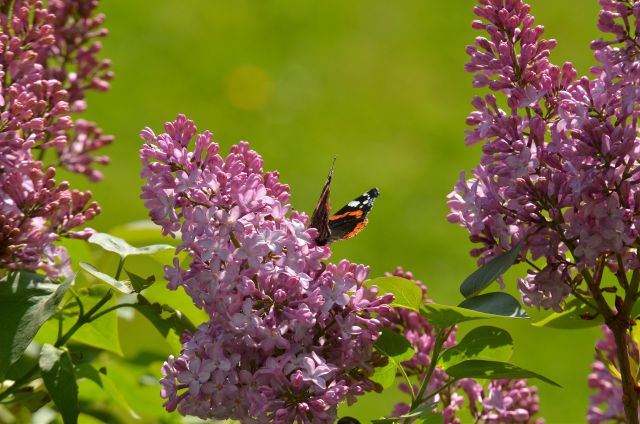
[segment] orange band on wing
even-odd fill
[[[346,217],[353,217],[357,219],[358,219],[363,216],[363,211],[361,210],[354,210],[356,211],[351,211],[338,215],[334,215],[329,217],[329,220],[332,221],[340,219]]]
[[[345,240],[355,236],[356,235],[367,225],[367,221],[365,218],[365,220],[357,224],[354,229],[350,232],[345,235],[341,238]]]

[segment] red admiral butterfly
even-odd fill
[[[333,165],[332,165],[316,207],[312,215],[309,226],[317,229],[319,233],[316,239],[316,245],[324,245],[340,239],[348,239],[359,233],[367,224],[367,215],[370,211],[376,198],[380,195],[377,188],[373,188],[350,202],[339,210],[334,214],[330,216],[330,187],[333,171]]]

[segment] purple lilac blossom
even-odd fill
[[[468,399],[469,412],[476,423],[496,424],[509,423],[532,424],[544,424],[544,419],[534,417],[539,411],[539,400],[536,386],[529,386],[527,380],[491,380],[485,388],[475,380],[466,378],[454,383],[428,401],[439,403],[437,409],[443,416],[444,424],[460,424],[463,420],[455,415],[464,407],[465,395]],[[394,326],[394,331],[401,332],[411,344],[415,351],[414,358],[401,363],[409,377],[416,377],[421,382],[429,366],[436,336],[436,330],[419,313],[401,308],[394,308],[387,316]],[[449,378],[442,368],[436,367],[425,393],[433,393],[448,382]],[[423,291],[423,303],[431,302],[426,293],[427,287],[419,281],[413,279],[412,272],[406,272],[399,266],[392,275],[408,279],[415,283]],[[399,416],[410,412],[410,405],[401,401],[395,405],[392,416]],[[455,328],[444,343],[443,348],[450,348],[456,344]],[[409,388],[403,382],[399,387],[405,394],[410,394]],[[413,387],[414,394],[418,391],[418,386]]]
[[[588,378],[588,386],[597,392],[590,397],[590,404],[587,413],[587,420],[589,424],[613,423],[625,423],[625,415],[622,401],[623,393],[620,379],[616,377],[610,372],[608,367],[602,362],[596,353],[594,362],[592,365],[592,372]],[[612,364],[617,364],[616,354],[617,350],[613,334],[606,326],[601,326],[605,337],[596,343],[596,347],[607,360]],[[640,361],[640,357],[637,344],[627,337],[630,354],[637,365]]]
[[[640,91],[639,35],[631,30],[640,14],[640,2],[602,0],[598,26],[601,31],[613,34],[613,40],[596,40],[592,44],[599,65],[592,68],[593,78],[579,77],[570,62],[557,67],[547,59],[556,42],[542,38],[543,27],[535,24],[528,5],[519,0],[480,0],[474,10],[479,19],[471,26],[484,32],[467,51],[471,59],[465,69],[474,75],[474,87],[487,87],[493,93],[472,100],[475,110],[469,115],[466,143],[483,143],[481,160],[469,179],[463,174],[449,197],[450,221],[467,228],[472,242],[480,244],[471,251],[481,264],[525,240],[520,256],[532,262],[542,259],[544,264],[531,270],[518,283],[524,304],[561,311],[564,299],[581,283],[580,271],[586,268],[592,273],[598,262],[604,263],[615,273],[622,263],[626,272],[638,266],[634,244],[638,236],[640,205],[638,178],[640,151],[637,134],[637,120]],[[500,108],[498,97],[506,100],[506,109]]]
[[[368,267],[343,260],[336,264],[324,263],[332,254],[328,246],[316,246],[317,229],[307,228],[308,216],[291,209],[289,187],[279,182],[278,172],[264,172],[261,158],[245,141],[232,146],[228,155],[222,156],[209,130],[198,134],[193,122],[180,114],[176,120],[165,124],[165,133],[157,135],[147,127],[140,134],[145,143],[141,149],[142,177],[147,179],[141,195],[153,221],[161,226],[164,234],[182,236],[177,252],[186,251],[192,262],[185,268],[177,260],[165,269],[169,289],[183,288],[197,306],[208,313],[208,321],[200,325],[194,334],[184,333],[182,353],[168,358],[162,369],[162,394],[166,410],[207,419],[234,419],[242,422],[309,423],[330,423],[335,419],[339,402],[355,402],[356,396],[381,388],[369,379],[375,368],[386,361],[372,350],[382,328],[391,324],[383,317],[393,297],[389,294],[378,297],[378,288],[362,286],[369,272]]]
[[[54,279],[69,274],[69,259],[64,249],[54,244],[61,237],[88,238],[92,229],[77,229],[100,212],[98,205],[90,201],[91,193],[72,190],[67,182],[58,182],[54,179],[57,166],[86,175],[93,181],[101,180],[101,174],[92,168],[93,163],[107,163],[109,159],[103,156],[94,157],[89,155],[112,141],[112,137],[106,136],[92,123],[81,120],[74,121],[68,114],[84,110],[84,89],[106,90],[111,75],[108,62],[96,59],[101,45],[91,40],[106,35],[106,30],[98,28],[104,19],[103,15],[93,15],[98,1],[64,0],[51,0],[44,6],[43,2],[32,0],[16,0],[4,3],[0,8],[0,74],[2,78],[0,89],[0,275],[15,269],[41,270]],[[51,165],[46,165],[48,152]]]

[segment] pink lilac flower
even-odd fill
[[[54,177],[58,166],[86,175],[92,180],[99,180],[102,175],[92,167],[94,163],[108,163],[105,156],[92,157],[88,155],[112,141],[112,137],[106,136],[93,124],[83,120],[73,121],[68,113],[83,111],[84,89],[106,89],[106,81],[111,78],[108,61],[96,60],[99,44],[87,47],[91,40],[106,35],[106,30],[97,28],[105,18],[101,15],[93,17],[98,1],[52,0],[45,5],[39,0],[15,0],[4,5],[0,11],[0,129],[0,200],[0,275],[15,269],[42,270],[54,279],[70,273],[69,260],[65,250],[54,243],[61,237],[87,238],[93,230],[77,229],[99,212],[98,204],[90,201],[91,193],[71,190],[67,182],[57,183]],[[56,157],[49,156],[50,167],[45,161],[47,152],[52,152]]]
[[[474,12],[481,19],[473,22],[473,28],[484,32],[467,51],[471,59],[465,69],[474,74],[474,87],[488,87],[493,93],[471,101],[475,109],[468,118],[467,144],[483,143],[481,161],[469,179],[463,174],[449,197],[450,221],[467,228],[472,242],[480,244],[470,252],[482,264],[525,240],[520,258],[531,263],[543,258],[545,265],[533,267],[518,284],[525,304],[560,311],[566,298],[581,281],[580,272],[586,268],[592,274],[598,262],[605,263],[614,273],[622,263],[627,271],[636,265],[634,244],[637,238],[640,201],[638,194],[638,160],[640,156],[636,125],[640,95],[639,35],[630,30],[630,22],[639,18],[640,2],[601,1],[599,29],[614,35],[613,41],[597,40],[591,45],[600,64],[592,69],[594,78],[579,77],[570,62],[557,67],[547,59],[556,42],[542,38],[544,27],[536,25],[529,6],[520,0],[479,0]],[[506,99],[506,109],[500,108],[498,97]]]
[[[468,399],[469,411],[476,422],[490,424],[510,423],[533,424],[544,424],[544,419],[534,417],[539,411],[539,400],[536,386],[529,386],[527,380],[492,380],[484,387],[474,379],[463,379],[452,384],[428,401],[438,403],[437,411],[443,415],[445,424],[461,424],[461,418],[455,415],[465,404],[465,394]],[[437,330],[416,312],[400,308],[394,308],[387,316],[394,325],[394,330],[402,333],[411,344],[415,351],[413,358],[402,363],[407,375],[418,378],[419,383],[424,378],[430,363]],[[427,387],[426,393],[433,393],[446,384],[450,379],[442,368],[436,367]],[[431,302],[426,295],[426,287],[419,280],[414,280],[412,274],[399,267],[391,275],[409,279],[422,289],[424,302]],[[399,402],[395,406],[391,416],[399,416],[410,412],[410,405],[404,402]],[[450,348],[456,344],[455,328],[444,343],[443,348]],[[403,382],[399,387],[406,395],[411,392]],[[414,393],[418,391],[418,387],[413,387]]]
[[[594,363],[592,365],[592,372],[588,378],[588,383],[589,387],[596,390],[596,393],[590,396],[590,404],[587,413],[587,420],[589,424],[612,423],[625,423],[625,415],[622,401],[623,393],[620,379],[613,375],[607,366],[601,361],[600,357],[596,354]],[[612,364],[617,364],[616,353],[616,346],[612,332],[606,326],[602,326],[602,330],[604,334],[604,338],[599,340],[596,344],[596,349]],[[639,364],[640,358],[637,344],[627,337],[628,344],[630,347],[630,353],[634,358],[635,362]],[[640,408],[638,412],[640,414]]]
[[[236,419],[242,422],[317,423],[334,422],[338,403],[355,401],[356,396],[381,388],[369,379],[375,368],[385,362],[372,348],[382,328],[391,325],[382,314],[388,311],[392,295],[378,296],[377,288],[362,285],[369,272],[367,267],[343,260],[337,264],[325,263],[331,253],[328,246],[316,246],[317,229],[308,228],[308,216],[291,209],[289,187],[279,182],[277,172],[264,172],[261,158],[245,141],[232,146],[228,155],[222,156],[209,131],[198,134],[193,122],[180,114],[175,121],[166,123],[164,133],[157,135],[147,127],[140,133],[145,142],[141,149],[142,175],[146,180],[142,195],[151,217],[170,236],[182,235],[178,250],[188,252],[191,262],[186,268],[176,261],[165,269],[169,289],[182,287],[197,306],[207,312],[209,320],[199,326],[195,334],[185,334],[181,354],[168,359],[163,367],[162,392],[166,409],[206,419]]]
[[[491,380],[485,388],[473,379],[464,379],[459,382],[459,385],[468,397],[470,410],[475,422],[490,424],[509,423],[536,424],[545,424],[545,419],[533,417],[539,410],[539,399],[536,386],[528,386],[527,380]]]

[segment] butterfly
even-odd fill
[[[367,225],[367,215],[371,211],[374,201],[379,195],[379,189],[373,188],[350,202],[335,213],[336,214],[330,215],[330,186],[335,162],[335,158],[317,204],[311,218],[309,226],[318,230],[318,235],[316,238],[316,244],[321,246],[342,239],[348,239],[359,233]]]

